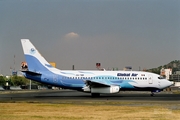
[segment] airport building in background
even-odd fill
[[[160,75],[165,77],[165,78],[169,80],[170,79],[170,75],[172,75],[172,69],[168,68],[170,69],[166,69],[162,68],[160,72]]]
[[[180,71],[176,71],[174,74],[170,75],[170,80],[173,80],[175,82],[180,82]],[[179,84],[179,86],[180,86],[180,85]]]

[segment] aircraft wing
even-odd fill
[[[88,86],[95,87],[110,87],[111,85],[111,84],[107,82],[109,81],[101,81],[89,80],[85,80],[85,82]]]

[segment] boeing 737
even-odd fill
[[[31,40],[25,39],[21,39],[23,50],[28,67],[28,69],[26,70],[22,70],[23,75],[27,78],[38,82],[43,83],[50,85],[67,89],[77,90],[78,91],[90,93],[92,97],[97,97],[101,95],[99,94],[105,94],[110,93],[108,94],[118,93],[122,90],[141,91],[150,91],[152,96],[154,95],[154,92],[159,92],[168,87],[172,85],[173,83],[159,75],[154,73],[139,71],[111,71],[85,70],[61,70],[54,67],[49,64],[44,58],[30,41]]]

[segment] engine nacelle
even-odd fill
[[[103,87],[91,88],[91,93],[118,93],[120,91],[120,87],[118,86],[112,86],[108,87]]]
[[[84,92],[86,92],[90,93],[91,92],[91,88],[90,90],[89,86],[85,86],[82,88]]]

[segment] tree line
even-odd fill
[[[0,86],[5,86],[7,81],[8,81],[9,85],[11,86],[15,86],[28,85],[29,83],[29,79],[24,78],[26,77],[20,76],[15,76],[17,75],[13,76],[9,76],[9,77],[4,76],[0,76]]]
[[[180,71],[180,60],[175,60],[173,61],[172,61],[169,63],[165,65],[157,67],[158,68],[154,68],[146,70],[146,71],[158,74],[160,74],[160,71],[162,68],[167,69],[169,68],[172,69],[172,73],[175,73],[176,71]]]

